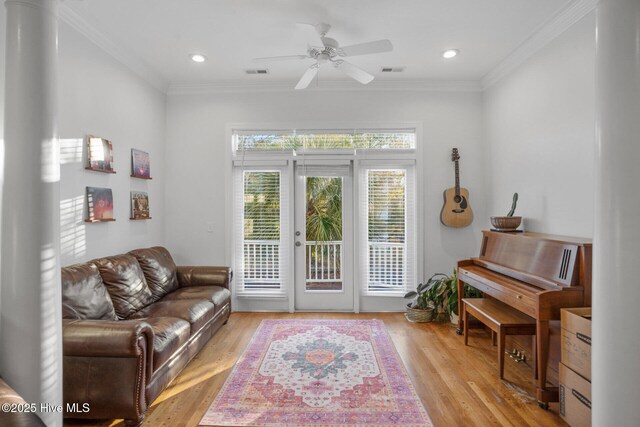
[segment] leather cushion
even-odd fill
[[[137,311],[152,303],[154,299],[152,294],[146,283],[142,270],[135,257],[131,255],[126,254],[98,259],[93,261],[97,266],[113,302],[116,314],[121,319],[127,318]]]
[[[62,290],[63,318],[70,319],[117,320],[112,300],[102,279],[96,265],[91,263],[84,263],[61,268]]]
[[[219,311],[230,301],[231,293],[228,289],[217,286],[197,286],[195,287],[188,287],[179,289],[169,294],[163,298],[163,301],[193,299],[207,300],[214,303],[216,313]]]
[[[162,317],[176,317],[188,321],[191,326],[191,335],[197,333],[206,323],[212,319],[215,313],[214,305],[210,302],[203,300],[190,299],[188,300],[162,301],[156,302],[145,308],[133,314],[130,318],[132,319]]]
[[[181,266],[177,268],[177,275],[178,281],[181,287],[198,286],[207,286],[216,285],[228,288],[233,276],[232,270],[228,267],[210,266]]]
[[[178,283],[176,273],[176,266],[168,250],[163,247],[156,246],[156,247],[135,250],[128,252],[138,260],[143,272],[150,290],[156,301],[171,291],[178,289]]]
[[[152,328],[154,332],[153,355],[153,368],[154,372],[158,370],[177,350],[189,340],[190,334],[190,324],[186,320],[170,317],[156,317],[144,319]]]

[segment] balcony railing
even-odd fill
[[[391,292],[405,289],[406,274],[406,245],[402,243],[391,243],[369,242],[369,269],[368,291],[374,291]],[[244,245],[244,285],[245,289],[279,290],[281,286],[280,267],[280,241],[245,240]],[[342,288],[341,283],[343,279],[342,268],[343,245],[342,241],[307,241],[306,246],[306,277],[307,289],[322,290],[337,290]]]
[[[256,240],[245,240],[243,248],[243,279],[245,289],[276,290],[281,289],[280,268],[280,241]]]
[[[369,242],[369,272],[368,291],[396,291],[405,289],[406,267],[406,245],[403,243],[391,243]]]
[[[306,241],[306,283],[321,283],[342,282],[342,272],[341,268],[342,262],[342,241]]]

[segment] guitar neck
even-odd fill
[[[459,171],[459,167],[458,160],[457,160],[453,163],[455,163],[455,192],[456,196],[459,196],[460,194],[460,188]]]

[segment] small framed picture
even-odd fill
[[[149,200],[147,192],[131,191],[131,220],[151,219],[150,215],[149,206]]]
[[[113,197],[111,188],[86,187],[86,196],[88,211],[88,218],[85,222],[91,222],[114,221],[113,212]]]
[[[115,173],[114,167],[113,148],[112,142],[106,139],[99,137],[88,135],[87,138],[87,150],[88,166],[84,169],[107,173]]]
[[[151,179],[150,172],[150,160],[149,153],[136,149],[131,149],[131,155],[132,167],[131,176],[134,177],[144,179]]]

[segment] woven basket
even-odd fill
[[[502,231],[509,230],[516,230],[520,225],[522,220],[522,216],[507,217],[509,216],[495,216],[490,218],[493,226],[495,228]]]
[[[410,306],[408,303],[407,307],[407,311],[405,314],[406,319],[410,322],[415,322],[419,323],[430,322],[434,319],[434,308],[429,308],[425,310],[412,308]]]

